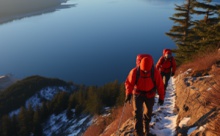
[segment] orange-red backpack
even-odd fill
[[[139,68],[141,60],[142,59],[145,57],[149,57],[152,58],[153,61],[153,59],[151,55],[147,54],[138,54],[136,58],[136,68],[137,66],[136,77],[135,83],[136,85],[140,76],[140,66]],[[149,92],[155,92],[156,90],[156,82],[154,78],[154,62],[151,69],[151,78],[154,84],[154,88]]]

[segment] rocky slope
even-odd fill
[[[204,136],[202,135],[211,136],[220,136],[219,124],[220,118],[219,120],[220,106],[219,107],[220,84],[220,56],[211,67],[207,67],[207,69],[201,70],[197,70],[193,67],[182,73],[178,75],[176,82],[175,81],[176,87],[176,108],[178,109],[177,128],[177,132],[178,136],[183,136],[187,135],[192,136]],[[188,120],[186,124],[181,126],[179,125],[182,120]],[[205,61],[204,59],[200,61]]]

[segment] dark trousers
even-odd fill
[[[135,131],[140,135],[144,134],[143,133],[143,124],[145,125],[145,129],[146,133],[149,133],[149,123],[150,123],[153,110],[153,106],[155,101],[154,98],[146,98],[146,96],[140,95],[134,95],[134,101],[133,105],[134,109],[135,125]]]
[[[168,82],[171,76],[171,73],[165,73],[161,72],[161,74],[164,84],[164,88],[166,92],[167,85],[168,87]]]

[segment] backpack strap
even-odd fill
[[[156,91],[156,82],[154,76],[154,64],[151,69],[151,78],[153,82],[154,86],[152,90],[155,91]]]
[[[144,92],[145,93],[151,93],[156,92],[156,82],[154,76],[154,64],[151,69],[151,73],[150,78],[152,79],[154,86],[149,92]],[[137,85],[138,80],[140,77],[140,67],[138,67],[136,72],[136,76],[135,85]],[[143,93],[143,92],[142,92],[142,93]]]
[[[151,71],[151,78],[153,82],[154,86],[155,89],[156,87],[156,82],[154,76],[154,66],[152,66]],[[135,85],[137,85],[138,80],[140,77],[140,67],[138,67],[136,72],[136,76]]]
[[[137,85],[138,80],[140,76],[140,66],[137,67],[136,76],[135,85]]]

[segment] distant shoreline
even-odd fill
[[[57,7],[53,7],[53,8],[43,10],[34,12],[32,12],[24,14],[11,16],[2,18],[0,18],[0,25],[5,23],[12,22],[12,21],[22,19],[28,17],[35,16],[51,12],[54,12],[55,11]]]
[[[58,4],[59,5],[54,5],[50,7],[48,7],[44,9],[36,11],[29,11],[26,13],[17,14],[8,16],[9,17],[3,17],[1,18],[0,16],[0,25],[11,22],[15,20],[18,20],[28,17],[36,16],[48,13],[53,12],[59,9],[60,9],[68,8],[73,7],[77,4],[63,5],[61,4],[65,2],[64,1]]]

